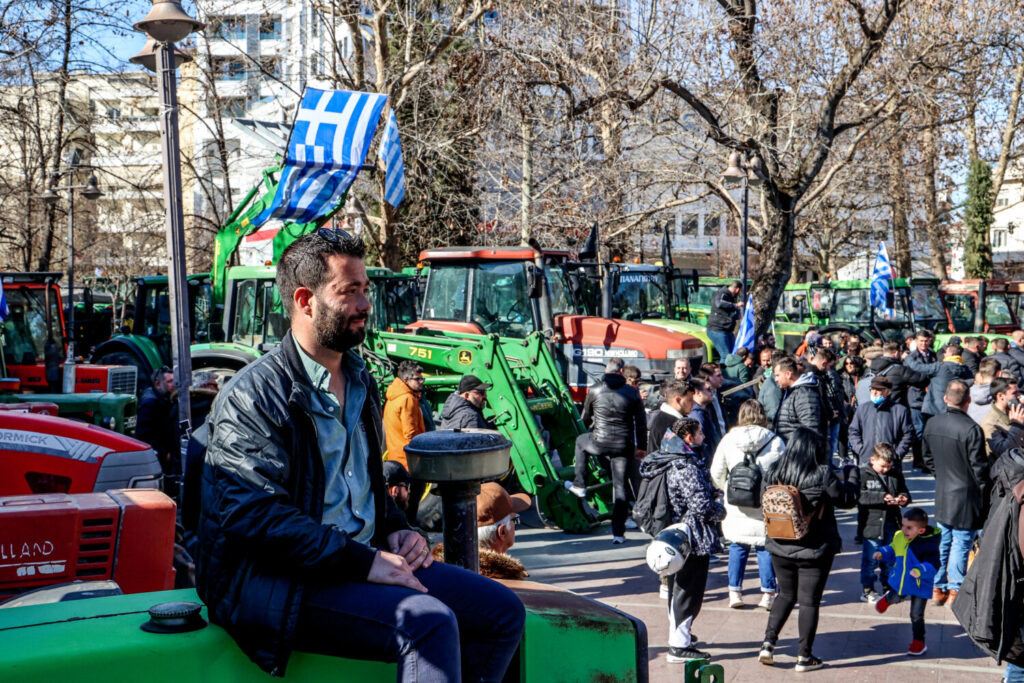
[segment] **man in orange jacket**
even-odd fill
[[[412,361],[402,361],[398,367],[395,380],[387,388],[385,396],[386,400],[383,411],[383,420],[387,453],[387,459],[398,462],[408,469],[408,464],[404,449],[414,436],[427,431],[420,403],[424,387],[423,367]],[[413,481],[410,486],[407,517],[411,523],[415,524],[419,503],[425,488],[425,482]]]

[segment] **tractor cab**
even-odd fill
[[[910,291],[906,279],[892,280],[883,306],[875,306],[871,304],[870,280],[831,281],[830,285],[832,292],[832,308],[828,320],[828,327],[848,328],[880,338],[886,341],[892,340],[902,342],[904,338],[914,332],[914,323],[910,298]]]
[[[568,274],[568,253],[555,251],[536,252],[530,247],[452,247],[423,251],[419,260],[430,265],[420,320],[410,326],[474,334],[491,334],[522,339],[537,330],[547,332],[559,351],[556,355],[575,399],[581,400],[590,384],[600,378],[607,359],[616,357],[639,367],[643,374],[654,379],[671,377],[675,358],[686,358],[693,364],[705,359],[704,343],[692,336],[630,321],[581,315]]]
[[[973,332],[995,334],[1008,334],[1018,328],[1018,321],[1007,297],[1008,288],[1006,281],[969,279],[957,282],[945,281],[938,287],[946,309],[949,332],[960,334]]]
[[[371,284],[371,292],[370,297],[372,305],[367,327],[372,329],[392,331],[402,330],[417,321],[420,290],[418,275],[404,273],[396,273],[387,268],[367,267],[367,274]]]
[[[949,331],[947,315],[939,289],[939,280],[935,278],[920,278],[914,277],[907,280],[909,289],[910,303],[915,327],[919,329],[923,328],[937,334],[943,334]]]
[[[16,273],[3,275],[3,291],[8,311],[3,321],[3,353],[7,366],[7,376],[20,380],[22,388],[40,391],[59,391],[61,374],[60,369],[65,357],[64,315],[58,284],[63,274],[57,272],[37,273]]]

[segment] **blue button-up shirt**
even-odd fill
[[[336,396],[329,388],[330,376],[328,369],[315,361],[298,346],[304,368],[314,388],[312,399],[312,415],[317,431],[318,442],[325,469],[325,489],[323,523],[333,525],[346,532],[357,541],[368,544],[373,536],[375,511],[368,464],[369,451],[366,430],[361,418],[362,409],[367,395],[367,388],[363,382],[365,364],[357,354],[350,350],[343,354],[341,365],[346,380],[344,415]]]

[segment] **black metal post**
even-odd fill
[[[481,489],[479,482],[446,482],[439,485],[439,493],[442,499],[443,522],[444,558],[445,563],[455,565],[479,574],[479,558],[477,534],[477,510],[476,499]]]
[[[743,186],[743,208],[741,230],[741,280],[742,284],[741,297],[741,301],[745,304],[747,300],[747,270],[748,264],[747,260],[748,234],[748,179],[745,174],[742,180]]]
[[[68,211],[68,306],[69,310],[67,321],[67,352],[63,374],[63,393],[74,393],[75,377],[75,315],[74,292],[74,191],[72,183],[72,173],[67,173]]]

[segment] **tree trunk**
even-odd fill
[[[968,106],[967,115],[965,125],[965,134],[968,150],[968,159],[971,160],[979,158],[978,138],[976,116],[976,103],[971,102]]]
[[[898,132],[893,131],[887,151],[888,179],[894,247],[894,261],[896,268],[896,277],[912,277],[912,259],[909,234],[908,209],[908,196],[906,184],[906,171],[903,158],[904,150],[903,141]]]
[[[533,143],[534,139],[532,125],[525,117],[521,124],[522,150],[523,157],[522,162],[521,193],[521,219],[520,238],[521,244],[526,245],[531,235],[532,221],[532,198],[534,177],[533,176]]]
[[[934,106],[927,109],[927,121],[922,133],[923,160],[922,173],[924,180],[924,199],[926,226],[929,245],[929,260],[934,276],[944,280],[947,276],[948,261],[947,256],[947,222],[940,219],[935,178],[938,170],[938,148],[936,138],[936,127],[938,123],[938,112]]]
[[[762,251],[758,262],[751,289],[755,310],[755,339],[766,333],[770,327],[783,291],[790,277],[793,263],[794,241],[794,198],[774,188],[767,202],[769,210],[763,220],[765,234],[762,243]]]

